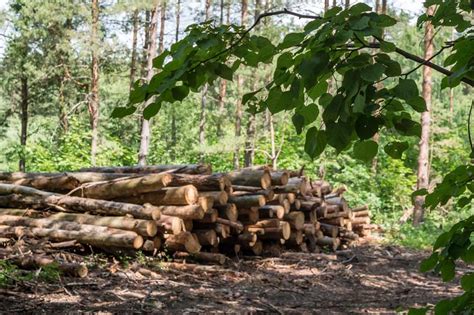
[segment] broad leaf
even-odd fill
[[[371,140],[365,140],[367,141],[362,141],[354,143],[353,153],[354,151],[354,157],[363,161],[368,162],[372,160],[376,155],[378,150],[378,145],[375,141]]]

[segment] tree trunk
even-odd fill
[[[178,217],[184,220],[199,220],[203,218],[205,214],[204,209],[199,205],[189,205],[185,206],[161,206],[157,207],[163,215],[172,216]]]
[[[155,191],[127,197],[122,197],[115,199],[123,202],[137,204],[150,204],[159,206],[160,205],[190,205],[198,203],[199,194],[196,188],[191,185],[187,185],[187,186],[167,188]]]
[[[350,6],[350,0],[345,0],[345,9],[348,9]]]
[[[216,134],[219,138],[223,136],[223,130],[222,126],[225,120],[225,101],[227,86],[227,81],[221,78],[219,82],[218,110],[218,119],[216,129]],[[220,5],[220,24],[223,25],[224,23],[224,13],[225,5],[224,0],[221,0]],[[230,16],[228,11],[226,23],[229,24],[230,20]],[[226,1],[227,11],[230,7],[230,1]]]
[[[21,127],[20,140],[20,144],[23,149],[20,154],[19,167],[20,172],[24,172],[26,167],[26,158],[25,156],[27,139],[28,135],[28,110],[29,102],[28,77],[22,77],[21,80]]]
[[[83,172],[89,172],[112,173],[137,173],[141,174],[154,173],[158,173],[168,171],[171,173],[186,174],[211,174],[212,172],[211,166],[207,164],[177,164],[175,165],[153,165],[141,167],[139,166],[133,166],[111,167],[97,167],[83,168],[78,171]]]
[[[241,136],[242,112],[242,90],[244,87],[244,79],[242,75],[237,75],[237,94],[238,92],[237,98],[235,114],[235,136],[237,144],[234,153],[233,160],[233,164],[235,169],[240,169],[240,147],[239,140]],[[248,9],[248,4],[247,0],[241,0],[241,26],[245,27],[247,19]]]
[[[177,133],[176,114],[176,110],[175,106],[171,106],[170,110],[171,112],[171,133],[170,158],[173,162],[175,159],[175,151],[174,146],[177,142]],[[181,0],[177,0],[176,13],[176,22],[175,37],[175,41],[176,43],[179,39],[179,32],[181,13]]]
[[[166,249],[173,252],[180,251],[191,253],[197,253],[200,251],[201,247],[197,239],[191,233],[187,232],[181,232],[180,234],[174,235],[170,235],[167,237],[164,245]]]
[[[421,136],[419,144],[418,170],[417,177],[417,189],[429,189],[429,150],[430,130],[431,116],[430,118],[432,90],[432,71],[430,67],[424,66],[423,69],[423,77],[422,94],[426,104],[427,110],[421,114]],[[427,60],[433,56],[434,46],[432,41],[434,34],[434,28],[432,24],[428,22],[425,27],[424,49],[425,47],[424,59]],[[416,196],[415,199],[413,219],[413,225],[418,226],[423,221],[424,213],[424,196]],[[434,11],[434,7],[432,6],[427,8],[427,15],[433,15]]]
[[[91,129],[92,133],[91,140],[91,165],[96,166],[96,158],[98,142],[99,112],[99,66],[98,53],[99,45],[98,40],[99,18],[99,0],[92,0],[92,10],[91,45],[92,56],[91,65],[91,78],[90,93],[88,105],[88,108],[90,116]]]
[[[133,12],[132,17],[132,46],[130,66],[130,91],[136,79],[136,71],[137,65],[136,67],[137,61],[137,48],[138,26],[138,11],[136,8]]]
[[[147,31],[149,39],[149,43],[147,49],[146,81],[150,82],[154,74],[153,65],[153,60],[156,56],[156,49],[157,45],[156,40],[158,19],[159,1],[155,0],[154,3],[154,7],[151,13],[151,20]],[[140,146],[138,158],[138,165],[143,166],[147,165],[147,160],[150,142],[150,120],[145,119],[142,117],[141,133],[140,142]],[[145,104],[145,107],[153,103],[154,99],[150,98]]]
[[[328,11],[329,7],[329,0],[325,0],[324,3],[324,12]]]

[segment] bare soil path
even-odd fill
[[[281,257],[233,261],[223,267],[217,266],[170,264],[157,264],[144,268],[137,266],[123,269],[112,266],[91,271],[88,277],[83,279],[63,278],[60,283],[51,284],[39,283],[18,283],[13,287],[0,289],[0,313],[62,313],[66,312],[157,313],[249,313],[261,312],[279,314],[304,314],[308,313],[323,314],[390,314],[410,306],[430,303],[459,293],[455,282],[446,284],[432,274],[420,274],[418,270],[419,262],[430,253],[423,251],[415,251],[397,247],[370,244],[336,254],[323,255],[285,252]]]

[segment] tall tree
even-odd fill
[[[88,106],[92,134],[91,141],[91,165],[96,165],[96,157],[98,145],[98,140],[99,132],[98,134],[99,120],[99,71],[98,40],[99,18],[99,0],[92,0],[91,12],[92,16],[91,29],[91,75],[90,92]]]
[[[170,111],[171,109],[171,135],[170,156],[171,160],[175,160],[175,150],[174,146],[176,145],[177,141],[177,135],[176,114],[176,110],[175,106],[171,106]],[[175,20],[176,25],[175,32],[175,41],[176,43],[179,39],[180,20],[181,12],[181,0],[177,0],[176,11],[176,22]]]
[[[217,137],[223,137],[223,125],[225,117],[224,115],[225,109],[225,101],[227,90],[227,82],[225,79],[221,79],[219,83],[218,109],[218,122],[216,127],[216,131]],[[223,25],[224,23],[224,12],[227,8],[226,24],[230,24],[230,1],[220,0],[220,24]]]
[[[138,37],[139,21],[139,13],[138,9],[135,9],[132,14],[132,46],[130,66],[130,89],[131,89],[136,79],[137,57],[137,41]]]
[[[432,69],[427,66],[423,66],[423,72],[422,95],[426,103],[426,109],[428,109],[421,114],[421,135],[419,145],[418,167],[417,178],[417,189],[428,189],[429,185],[429,170],[430,134],[431,116],[432,80]],[[425,25],[424,48],[424,59],[429,60],[432,58],[434,51],[433,39],[434,35],[434,27],[429,21]],[[423,221],[424,213],[424,206],[425,196],[416,196],[414,204],[413,225],[418,226]],[[434,6],[429,6],[426,11],[427,16],[433,15],[434,11]]]
[[[253,113],[251,113],[248,122],[247,127],[245,147],[244,160],[244,167],[248,167],[253,165],[255,156],[255,149],[256,127],[256,115]],[[261,0],[255,0],[254,22],[256,22],[260,14],[261,6]],[[254,81],[254,85],[253,87],[255,91],[257,88],[257,84],[259,80],[257,78]],[[255,75],[258,76],[257,72]]]
[[[237,93],[238,93],[236,105],[235,116],[235,135],[236,139],[240,139],[241,135],[242,108],[242,103],[241,99],[242,95],[242,91],[244,83],[244,79],[241,74],[237,76]],[[241,0],[241,25],[245,27],[246,23],[248,12],[248,4],[247,0]],[[238,142],[234,151],[233,164],[235,169],[240,169],[240,150]]]
[[[156,38],[157,40],[157,32],[158,20],[159,8],[160,8],[158,0],[154,0],[153,4],[153,8],[150,15],[150,23],[147,31],[149,40],[147,51],[146,80],[149,83],[154,74],[153,65],[153,60],[156,56],[157,46]],[[149,150],[150,138],[150,120],[145,119],[142,117],[141,135],[140,140],[140,145],[138,157],[138,165],[143,166],[147,165],[147,159]],[[149,105],[154,101],[151,97],[146,103],[145,107]]]
[[[208,84],[205,84],[201,92],[201,107],[200,111],[199,132],[199,144],[201,148],[204,146],[205,140],[205,136],[206,114],[207,97],[208,89]],[[210,14],[211,0],[206,0],[205,3],[205,21],[209,20]],[[204,159],[204,155],[201,151],[200,156],[200,160],[202,163]]]

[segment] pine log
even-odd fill
[[[276,228],[280,226],[280,222],[282,222],[278,219],[264,219],[266,220],[261,220],[257,222],[254,224],[245,226],[246,229],[251,228],[263,228],[272,227],[276,227]]]
[[[78,171],[85,172],[113,173],[137,173],[142,174],[168,172],[172,173],[185,174],[211,174],[212,172],[211,166],[207,164],[191,164],[187,165],[161,165],[139,166],[133,166],[111,167],[95,167],[83,168]]]
[[[335,204],[326,204],[326,211],[328,214],[331,213],[337,213],[343,211],[341,207],[339,205]]]
[[[371,214],[370,210],[362,210],[360,211],[355,212],[351,211],[354,213],[354,217],[370,217],[371,215]]]
[[[333,238],[337,237],[339,233],[339,227],[334,225],[323,223],[320,222],[320,230],[326,235]]]
[[[212,223],[216,222],[216,221],[218,217],[218,213],[216,209],[212,209],[210,212],[206,213],[204,217],[201,219],[196,221],[206,223]]]
[[[261,241],[257,240],[253,245],[247,244],[249,245],[243,244],[241,246],[242,250],[244,253],[245,254],[249,254],[259,256],[262,254],[263,250],[263,244]]]
[[[101,247],[113,247],[139,249],[143,244],[143,238],[134,232],[123,231],[125,232],[118,234],[103,231],[103,227],[94,226],[99,232],[93,232],[88,228],[84,228],[81,230],[76,230],[72,231],[53,228],[42,228],[18,226],[8,226],[2,225],[0,228],[0,236],[7,237],[45,237],[54,241],[61,241],[76,240],[81,243],[84,244]]]
[[[178,217],[184,220],[198,220],[204,217],[205,213],[204,209],[199,205],[189,205],[185,206],[159,206],[157,207],[163,215],[174,216]]]
[[[326,219],[331,219],[340,217],[344,218],[351,219],[355,217],[351,210],[349,209],[346,211],[345,211],[329,213],[323,218]]]
[[[305,218],[304,213],[299,211],[294,211],[296,212],[291,212],[287,214],[284,216],[284,220],[289,223],[291,228],[295,230],[300,230],[304,229]]]
[[[162,233],[164,233],[179,234],[185,230],[185,228],[184,221],[180,218],[172,216],[164,215],[162,215],[160,219],[155,221],[157,225],[158,230]]]
[[[214,198],[210,197],[199,197],[198,199],[198,203],[203,209],[205,213],[206,213],[212,210],[214,206]]]
[[[57,266],[60,271],[64,274],[69,276],[82,278],[86,277],[88,273],[88,269],[85,265],[77,263],[72,263],[60,262],[48,257],[37,255],[27,255],[29,256],[16,257],[11,259],[5,258],[22,269],[36,269],[41,267],[50,266]]]
[[[193,220],[183,220],[184,226],[184,231],[185,231],[189,232],[193,230],[193,226],[194,226]]]
[[[212,263],[223,265],[227,260],[227,258],[225,255],[217,253],[199,252],[192,254],[191,254],[184,252],[177,252],[173,255],[175,258],[184,259],[189,259],[194,260],[199,262]]]
[[[217,246],[219,242],[216,231],[212,229],[207,229],[209,230],[194,230],[193,232],[197,237],[200,244],[204,246]]]
[[[288,222],[281,221],[279,227],[270,227],[262,228],[263,230],[263,234],[258,236],[263,240],[278,240],[282,239],[285,240],[289,239],[291,232],[291,228]],[[254,232],[249,229],[248,231],[250,232]]]
[[[301,210],[301,200],[297,199],[296,198],[293,204],[291,204],[290,211],[293,210],[293,211],[297,211]]]
[[[313,195],[305,195],[297,197],[303,201],[309,201],[317,205],[321,205],[325,202],[324,201],[322,198],[311,196]]]
[[[317,214],[317,218],[322,218],[326,216],[327,216],[328,212],[327,207],[327,205],[321,205],[323,206],[319,206],[315,208],[316,214]]]
[[[75,222],[81,224],[104,226],[117,229],[133,231],[140,235],[145,236],[152,237],[156,235],[157,231],[157,226],[155,222],[150,220],[144,220],[136,219],[125,217],[113,217],[97,216],[85,214],[67,213],[57,213],[49,216],[48,219],[58,221],[68,221]]]
[[[272,200],[265,204],[270,205],[280,205],[284,208],[285,212],[285,213],[289,213],[291,208],[291,204],[289,203],[288,199],[285,198],[285,199],[278,198],[277,200]]]
[[[260,187],[267,190],[271,185],[271,176],[268,170],[261,170],[243,169],[238,171],[234,171],[227,174],[233,185],[251,186]]]
[[[288,184],[287,184],[283,186],[275,186],[274,189],[275,193],[301,193],[303,196],[306,192],[307,186],[307,181],[305,177],[294,177],[289,179]]]
[[[363,205],[361,206],[360,206],[353,208],[352,209],[353,212],[357,212],[362,211],[369,210],[368,205]]]
[[[0,208],[0,215],[8,215],[23,216],[36,218],[40,218],[45,217],[46,213],[42,211],[38,211],[30,209],[26,209],[8,208]]]
[[[239,221],[246,224],[252,224],[258,221],[259,219],[259,213],[258,208],[254,207],[253,207],[249,209],[239,209],[239,214],[238,221]]]
[[[330,205],[338,205],[342,211],[349,211],[350,209],[346,200],[342,197],[335,197],[331,198],[325,198],[325,202]]]
[[[231,234],[230,226],[221,224],[220,223],[216,223],[214,228],[216,232],[220,235],[221,239],[227,239]]]
[[[152,192],[163,188],[171,182],[172,176],[166,173],[161,173],[157,174],[152,174],[135,177],[126,177],[107,181],[87,183],[79,187],[72,191],[71,195],[88,198],[108,200]]]
[[[100,200],[62,195],[56,195],[48,193],[42,196],[34,195],[23,195],[15,194],[0,196],[0,207],[17,207],[41,209],[50,208],[53,206],[61,210],[65,211],[69,210],[75,212],[89,212],[93,214],[97,214],[119,216],[129,215],[138,219],[159,219],[160,215],[160,210],[153,206],[147,204],[143,205],[139,205],[110,201]]]
[[[282,186],[287,184],[289,180],[289,173],[286,171],[272,171],[270,172],[271,178],[271,185],[274,186]]]
[[[304,234],[307,235],[314,235],[316,232],[316,228],[314,224],[310,223],[305,223],[304,226]]]
[[[370,218],[368,217],[357,217],[351,220],[353,226],[355,225],[359,225],[370,224]]]
[[[286,199],[291,203],[289,204],[293,204],[295,202],[296,198],[296,194],[294,193],[287,193],[286,195]]]
[[[319,181],[314,181],[312,184],[313,187],[319,187],[320,190],[322,195],[326,195],[331,193],[332,189],[332,188],[331,184],[323,180],[317,180]]]
[[[340,217],[336,218],[330,219],[326,219],[322,218],[318,220],[322,223],[324,223],[339,226],[344,226],[344,218]]]
[[[231,186],[233,187],[233,191],[232,195],[234,196],[253,195],[263,195],[267,201],[272,200],[273,200],[275,195],[273,190],[271,189],[262,189],[259,187],[238,186]]]
[[[239,244],[244,245],[248,247],[251,247],[257,243],[258,238],[256,234],[254,233],[245,232],[243,233],[238,235],[237,238]]]
[[[294,247],[299,245],[303,243],[303,231],[301,230],[292,230],[289,238],[285,243],[286,246],[290,247]]]
[[[238,220],[238,211],[236,205],[232,203],[228,203],[230,204],[220,205],[216,205],[215,207],[219,214],[219,217],[230,220],[230,221],[234,222]]]
[[[263,256],[272,257],[279,257],[281,254],[283,250],[283,249],[280,243],[276,242],[264,242],[266,243],[262,243],[263,247],[262,250],[262,254]]]
[[[216,221],[216,223],[229,226],[235,230],[239,233],[242,231],[243,231],[244,228],[241,222],[237,221],[234,222],[226,219],[221,218],[217,218]]]
[[[328,246],[334,251],[336,251],[340,245],[340,241],[339,238],[334,238],[326,236],[322,237],[324,238],[318,238],[316,241],[317,244],[321,246]]]
[[[177,174],[172,174],[172,179],[168,186],[169,187],[179,187],[188,185],[192,185],[196,187],[200,192],[207,191],[227,191],[231,184],[229,178],[224,174],[199,175]]]
[[[320,249],[318,245],[317,244],[317,237],[314,235],[305,235],[305,237],[307,248],[310,253],[319,253],[320,251]]]
[[[352,231],[353,227],[352,228],[352,223],[351,219],[344,219],[344,226],[347,231]]]
[[[357,241],[359,239],[359,235],[353,232],[345,232],[342,236],[343,238],[353,241]]]
[[[303,211],[308,212],[313,210],[317,208],[318,206],[319,205],[311,201],[301,200],[300,201],[300,211]]]
[[[229,196],[229,201],[230,203],[234,203],[239,209],[241,208],[260,207],[264,206],[266,202],[265,197],[261,195],[245,195],[241,196]]]
[[[138,195],[129,197],[117,198],[117,200],[130,203],[139,204],[143,204],[147,203],[158,206],[161,205],[190,205],[198,203],[199,194],[197,190],[194,186],[190,185],[180,187],[174,187],[164,188],[159,190]]]
[[[189,232],[182,232],[175,235],[167,235],[166,240],[165,238],[164,248],[172,252],[180,251],[184,251],[190,253],[195,253],[200,252],[201,246],[195,237]]]
[[[227,204],[228,198],[228,194],[224,191],[201,191],[203,192],[199,192],[199,196],[202,197],[212,197],[214,200],[214,204],[217,205],[223,205]]]
[[[162,238],[158,236],[152,238],[145,240],[145,241],[142,247],[142,248],[144,251],[153,252],[160,249],[162,244]]]
[[[283,206],[279,205],[266,205],[264,206],[259,208],[259,216],[262,218],[271,218],[275,217],[282,220],[285,215],[285,209]]]

